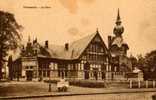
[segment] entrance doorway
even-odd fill
[[[27,72],[26,70],[26,75],[27,81],[32,81],[33,75],[33,71],[29,70]]]
[[[67,76],[68,71],[67,66],[66,64],[59,64],[58,67],[58,76],[63,79],[64,78],[68,77]]]
[[[90,68],[90,64],[88,62],[84,64],[84,69],[85,73],[84,71],[85,77],[85,79],[89,79],[89,74]]]
[[[65,77],[65,69],[63,68],[58,69],[61,71],[59,71],[59,75],[63,80]]]
[[[101,69],[102,73],[101,71],[102,77],[102,79],[105,79],[106,77],[106,65],[102,64]]]
[[[94,77],[97,81],[98,79],[98,68],[93,68]]]

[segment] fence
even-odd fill
[[[143,81],[137,80],[139,81],[134,81],[130,80],[129,83],[129,88],[156,88],[156,81],[155,80],[151,81]]]

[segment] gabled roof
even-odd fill
[[[70,43],[68,43],[68,50],[65,49],[65,45],[59,45],[49,44],[48,48],[46,48],[44,44],[37,43],[36,45],[39,49],[39,51],[37,57],[44,58],[50,58],[64,60],[74,60],[79,59],[79,58],[88,46],[92,40],[93,40],[95,36],[99,35],[99,36],[102,41],[104,45],[104,48],[107,49],[105,44],[98,31],[85,37],[78,40],[74,41]]]
[[[87,47],[88,45],[96,35],[98,33],[94,33],[92,34],[87,36],[79,40],[75,41],[72,43],[71,42],[70,48],[72,49],[72,53],[71,57],[78,58],[79,58],[79,57]]]
[[[63,46],[61,45],[49,45],[49,48],[47,50],[50,54],[51,58],[62,59],[68,60],[77,59],[80,57],[83,52],[87,47],[94,37],[98,34],[100,34],[96,32],[92,34],[80,39],[75,41],[68,44],[69,45],[69,49],[67,50],[66,51],[64,44]]]

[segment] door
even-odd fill
[[[89,79],[89,74],[90,68],[90,64],[88,62],[84,64],[84,67],[85,79]]]
[[[101,75],[102,73],[102,79],[105,79],[106,77],[105,73],[106,71],[106,65],[103,64],[101,67],[101,72],[102,70]]]
[[[93,68],[94,77],[97,81],[98,79],[98,68]]]
[[[32,81],[33,75],[33,71],[29,71],[31,70],[27,71],[26,70],[26,75],[27,81]]]
[[[66,78],[68,73],[67,65],[65,64],[59,64],[58,67],[58,76],[62,78]]]

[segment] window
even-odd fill
[[[43,77],[46,77],[46,71],[44,69],[43,73]]]
[[[86,55],[86,56],[89,61],[89,54]]]
[[[26,69],[29,69],[29,66],[26,66]]]
[[[102,52],[103,54],[104,51],[102,47],[100,48],[100,52]]]
[[[34,50],[34,53],[36,56],[38,52],[36,51],[38,50]]]
[[[92,43],[89,47],[89,51],[92,51]]]
[[[95,52],[96,50],[95,46],[96,45],[92,44],[92,51]]]

